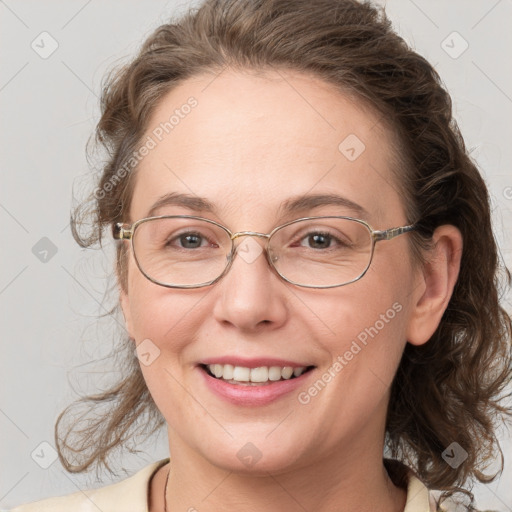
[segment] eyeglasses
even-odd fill
[[[355,282],[364,276],[371,264],[376,242],[389,240],[415,229],[414,225],[391,228],[384,231],[375,230],[365,221],[349,217],[334,216],[307,217],[293,220],[275,228],[268,234],[249,231],[233,233],[226,227],[214,221],[200,217],[184,215],[168,215],[140,219],[130,225],[118,223],[113,226],[113,238],[120,240],[130,240],[136,264],[144,276],[155,284],[171,288],[198,288],[214,284],[227,273],[237,254],[249,263],[255,260],[263,250],[256,242],[249,251],[250,243],[244,244],[246,255],[235,247],[235,239],[250,236],[266,239],[265,255],[268,263],[283,280],[295,285],[308,288],[329,288],[342,286]]]

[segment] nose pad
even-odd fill
[[[269,247],[268,254],[268,259],[271,264],[275,263],[279,260],[279,256],[276,254],[272,248],[273,247]]]

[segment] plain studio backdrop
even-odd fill
[[[100,82],[106,70],[122,60],[134,55],[144,38],[161,23],[193,4],[182,1],[71,0],[49,1],[0,0],[0,32],[1,174],[0,203],[1,249],[0,300],[2,339],[0,406],[0,510],[25,502],[99,485],[93,475],[69,475],[55,458],[53,428],[57,414],[76,397],[76,392],[101,387],[103,378],[112,375],[107,362],[86,364],[110,353],[118,325],[113,317],[96,320],[109,307],[112,297],[104,299],[104,291],[113,281],[105,278],[113,269],[111,240],[105,250],[81,250],[70,236],[69,221],[73,185],[78,196],[90,182],[84,147],[98,119]],[[438,70],[452,96],[455,115],[473,157],[477,160],[490,188],[497,237],[505,263],[512,268],[512,135],[511,131],[512,99],[510,62],[512,5],[511,0],[389,0],[386,7],[397,31]],[[478,507],[485,509],[512,511],[512,445],[509,432],[502,433],[505,468],[501,478],[487,487],[475,486]],[[141,446],[142,454],[122,456],[118,465],[130,473],[167,455],[165,431]],[[506,309],[511,312],[511,294],[502,299]]]

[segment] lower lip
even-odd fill
[[[277,400],[287,394],[291,393],[303,384],[306,378],[314,371],[310,370],[298,377],[287,380],[274,381],[269,384],[259,385],[242,385],[232,384],[223,380],[212,377],[199,365],[198,369],[202,375],[208,388],[215,394],[233,404],[245,406],[262,406]]]

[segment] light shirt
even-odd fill
[[[150,464],[133,475],[117,483],[102,487],[95,490],[80,491],[65,496],[50,498],[16,507],[10,512],[144,512],[148,512],[148,506],[149,486],[151,478],[158,469],[169,462],[169,458]],[[435,512],[435,506],[433,498],[424,484],[409,469],[407,479],[407,499],[404,512]]]

